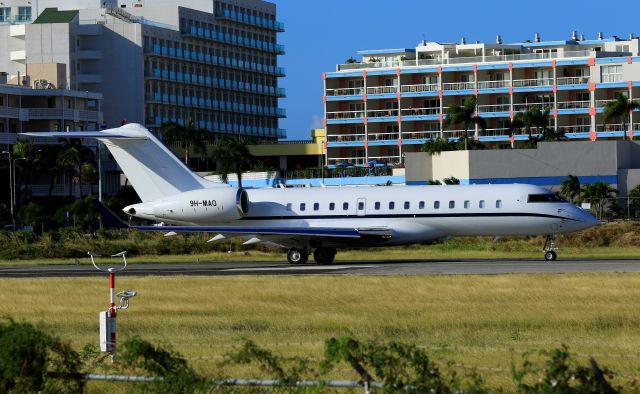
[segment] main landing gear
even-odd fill
[[[557,258],[557,248],[555,242],[555,235],[548,235],[546,238],[544,247],[543,252],[544,250],[544,257],[546,261],[555,261]]]
[[[313,254],[314,259],[317,264],[330,264],[334,261],[336,253],[337,252],[335,248],[324,248],[316,248]],[[308,249],[292,248],[287,251],[287,259],[290,264],[305,264],[308,260],[309,254]]]

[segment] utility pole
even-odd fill
[[[15,226],[14,205],[14,201],[13,194],[14,196],[13,187],[13,180],[12,161],[11,152],[9,151],[2,151],[2,154],[7,154],[8,156],[9,168],[9,178],[10,200],[10,208],[12,223],[12,227],[15,232]]]

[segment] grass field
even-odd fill
[[[589,354],[619,374],[616,384],[626,384],[638,375],[640,364],[640,316],[637,309],[640,296],[640,274],[517,275],[475,276],[369,277],[276,277],[260,276],[216,277],[129,277],[125,274],[118,278],[117,289],[136,289],[140,295],[131,301],[131,309],[120,313],[118,319],[119,339],[137,335],[156,343],[167,343],[187,357],[198,370],[206,374],[214,371],[213,364],[245,338],[286,355],[302,355],[321,359],[324,339],[334,336],[348,335],[360,339],[398,340],[423,345],[438,362],[453,360],[457,365],[474,366],[493,384],[512,389],[509,368],[523,350],[550,349],[566,344],[584,361]],[[0,279],[0,302],[2,314],[29,321],[72,342],[78,348],[89,342],[98,343],[98,311],[106,309],[108,298],[107,278],[82,278],[78,279]],[[244,368],[226,372],[237,377],[260,377],[255,370]],[[356,378],[349,370],[342,370],[340,378]]]

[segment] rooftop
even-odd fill
[[[59,23],[69,23],[78,15],[78,11],[76,10],[60,11],[56,8],[46,8],[38,17],[33,23],[36,24]]]

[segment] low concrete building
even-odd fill
[[[406,153],[406,184],[411,185],[427,184],[431,180],[441,180],[452,176],[458,178],[461,184],[484,184],[529,183],[556,189],[569,174],[578,176],[581,183],[606,182],[617,188],[620,196],[626,196],[629,190],[640,184],[640,142],[632,141],[612,141],[587,142],[541,142],[536,149],[517,149],[443,152],[439,155],[431,156],[424,152]]]

